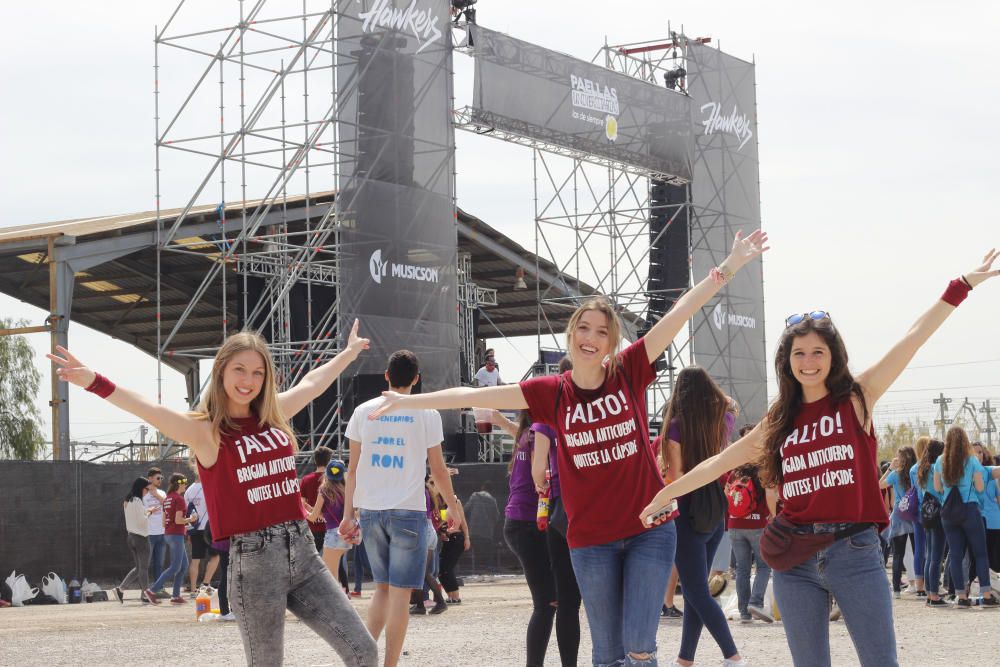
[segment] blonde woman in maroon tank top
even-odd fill
[[[762,551],[771,530],[775,543],[784,545],[783,554],[772,553],[775,591],[794,665],[830,666],[828,607],[832,596],[836,597],[862,665],[882,667],[897,665],[892,605],[876,531],[889,523],[880,492],[875,439],[871,416],[876,402],[887,391],[918,350],[941,325],[975,286],[1000,273],[991,267],[1000,253],[992,249],[975,269],[950,283],[947,289],[881,360],[855,378],[849,371],[845,344],[827,312],[819,311],[789,316],[774,359],[780,391],[764,420],[746,436],[664,488],[639,515],[642,520],[655,522],[658,511],[672,499],[693,491],[740,465],[759,458],[763,484],[778,486],[784,508],[765,531]],[[789,542],[779,540],[776,525],[791,527]]]
[[[238,622],[248,665],[282,664],[285,611],[290,610],[334,648],[345,664],[360,667],[375,667],[378,657],[376,643],[318,555],[305,516],[295,467],[296,441],[288,420],[325,391],[369,343],[358,335],[358,323],[355,319],[345,349],[329,362],[310,371],[294,387],[278,393],[273,361],[265,340],[255,333],[241,332],[228,337],[214,359],[210,383],[196,412],[184,413],[162,406],[97,374],[64,348],[58,348],[59,355],[47,355],[56,365],[59,378],[93,392],[154,426],[167,437],[187,445],[197,459],[214,539],[230,538],[229,597]]]

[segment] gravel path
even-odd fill
[[[0,609],[0,665],[167,664],[244,665],[242,646],[235,623],[197,623],[194,618],[193,602],[179,609],[165,604],[157,608],[140,607],[136,592],[129,591],[124,606],[116,602]],[[438,616],[412,617],[402,665],[422,667],[480,665],[524,665],[524,629],[530,612],[529,595],[522,577],[469,584],[462,589],[464,603]],[[895,602],[895,621],[901,665],[952,665],[971,648],[992,647],[1000,617],[1000,611],[974,609],[969,611],[927,610],[918,600],[904,598]],[[750,625],[730,624],[737,643],[753,665],[791,665],[781,625],[756,622]],[[285,634],[286,665],[339,665],[337,658],[314,634],[289,614]],[[857,665],[845,624],[841,621],[830,626],[834,665]],[[680,622],[661,622],[658,637],[661,665],[667,665],[679,646]],[[703,636],[697,665],[719,664],[722,658],[707,632]],[[586,622],[583,618],[581,664],[588,662],[590,645]],[[554,632],[545,665],[559,665]],[[353,603],[363,616],[370,601],[370,590],[365,590],[363,598]]]

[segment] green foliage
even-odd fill
[[[44,439],[41,428],[41,418],[35,403],[41,377],[35,363],[35,352],[25,337],[20,335],[0,336],[0,459],[35,460],[43,449]],[[21,321],[12,322],[8,319],[0,318],[0,328],[11,328],[28,326],[29,322]]]
[[[879,444],[878,455],[879,460],[891,460],[900,446],[912,446],[920,436],[931,434],[930,427],[927,423],[918,418],[913,421],[902,422],[895,424],[887,424],[878,429],[877,435]]]

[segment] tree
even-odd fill
[[[23,335],[0,336],[0,459],[35,460],[41,452],[44,444],[40,414],[35,403],[41,376],[35,364],[35,352]],[[26,321],[13,321],[0,317],[0,329],[28,326]]]

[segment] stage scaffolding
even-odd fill
[[[337,354],[342,334],[338,314],[339,299],[314,310],[314,292],[318,287],[337,289],[339,273],[338,226],[330,196],[321,203],[314,200],[319,192],[332,191],[337,181],[337,72],[333,47],[337,25],[336,0],[324,4],[302,1],[301,11],[290,15],[273,12],[272,5],[285,12],[289,3],[240,2],[230,24],[209,29],[197,21],[189,30],[180,24],[199,8],[180,2],[166,23],[155,34],[154,85],[156,141],[157,281],[161,281],[161,253],[188,253],[206,258],[204,278],[173,329],[157,328],[158,381],[162,382],[162,357],[171,355],[211,360],[218,348],[174,349],[173,338],[187,326],[216,326],[224,336],[249,321],[269,339],[281,390],[294,384],[314,365]],[[168,228],[159,217],[166,175],[164,161],[178,151],[202,164],[199,178],[187,195],[183,211]],[[306,429],[298,428],[303,451],[321,445],[338,446],[339,400],[323,414],[309,405]],[[215,201],[219,233],[211,237],[179,238],[179,231],[195,204]],[[181,55],[199,61],[196,78],[168,99],[162,83],[170,74],[163,57]],[[222,321],[193,323],[189,317],[197,303],[210,292],[222,294]],[[292,336],[290,292],[298,284],[305,288],[307,335]],[[294,225],[286,216],[289,193],[305,197],[304,215]],[[253,304],[248,299],[248,280],[259,279],[260,291]],[[239,230],[227,233],[227,215],[239,215]],[[217,128],[206,128],[204,120],[218,118]],[[157,321],[160,313],[160,292],[157,288]]]
[[[313,365],[337,354],[342,336],[339,297],[314,313],[314,289],[338,288],[341,250],[338,221],[330,194],[338,181],[338,88],[343,96],[346,83],[338,81],[336,57],[337,0],[319,3],[302,0],[301,11],[290,15],[270,11],[278,2],[239,0],[237,16],[225,27],[184,29],[179,23],[187,4],[183,0],[155,35],[154,84],[156,148],[157,282],[167,278],[161,274],[161,253],[189,253],[206,259],[204,278],[177,324],[170,330],[157,327],[158,382],[162,382],[162,358],[171,355],[210,360],[218,348],[176,349],[171,341],[185,326],[216,327],[224,334],[245,322],[253,322],[270,339],[281,389],[296,383]],[[454,127],[533,149],[534,240],[536,257],[551,260],[570,282],[585,283],[608,296],[624,316],[627,337],[634,340],[659,317],[648,309],[650,178],[683,184],[682,180],[509,132],[493,131],[463,108],[454,110]],[[664,72],[684,63],[687,38],[672,32],[669,39],[628,45],[605,45],[593,60],[610,69],[660,86]],[[159,216],[167,158],[176,153],[201,162],[201,176],[187,192],[183,211],[168,228]],[[459,316],[465,373],[475,371],[471,313],[497,298],[469,284],[469,258],[459,256]],[[339,448],[341,384],[338,380],[336,404],[321,414],[310,405],[306,432],[300,431],[303,451],[322,445]],[[691,323],[668,350],[666,368],[650,393],[650,415],[656,415],[670,394],[675,368],[693,362]],[[537,347],[561,346],[560,331],[547,320],[542,304],[575,308],[583,297],[557,297],[552,286],[537,285]],[[170,100],[165,98],[163,56],[178,53],[200,62],[197,77]],[[189,211],[206,202],[217,203],[218,235],[177,238]],[[195,304],[211,291],[222,289],[222,319],[214,323],[188,321]],[[307,336],[291,336],[291,291],[296,284],[304,284],[308,326]],[[289,194],[306,197],[305,214],[293,225],[285,216]],[[466,26],[458,23],[453,37],[456,52],[468,51]],[[263,288],[254,305],[247,300],[249,279],[262,280]],[[190,117],[218,117],[218,127],[191,126]],[[669,207],[670,221],[691,204],[689,187],[687,202]],[[239,231],[230,232],[226,213],[239,216]],[[699,233],[697,216],[689,216],[692,240]],[[685,289],[670,290],[674,299],[690,285],[690,269]],[[157,286],[157,318],[160,322],[160,290]],[[565,293],[581,293],[569,283]]]

